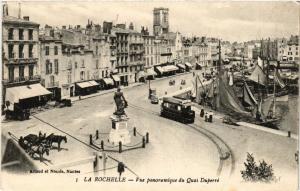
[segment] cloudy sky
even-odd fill
[[[185,2],[159,1],[144,2],[140,1],[114,2],[109,1],[71,2],[21,2],[22,16],[30,16],[30,20],[40,23],[42,28],[46,24],[54,26],[71,25],[86,25],[89,18],[95,23],[102,24],[104,20],[109,21],[114,21],[118,18],[117,22],[129,24],[131,21],[139,30],[141,26],[147,26],[152,31],[153,16],[152,11],[154,7],[165,7],[169,8],[169,19],[171,31],[178,31],[187,36],[196,35],[203,35],[222,38],[223,40],[236,41],[244,41],[254,39],[259,39],[269,37],[281,37],[299,33],[299,5],[294,2],[207,2],[191,1]],[[9,14],[12,16],[18,16],[18,3],[14,2],[9,2]]]

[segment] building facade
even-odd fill
[[[2,88],[3,104],[5,99],[6,88],[31,84],[40,82],[39,56],[38,39],[39,28],[39,24],[36,23],[29,20],[29,17],[26,16],[22,18],[13,17],[8,15],[8,11],[3,15],[2,26]]]
[[[58,35],[55,35],[54,31],[51,27],[47,26],[44,34],[39,36],[39,40],[40,44],[39,46],[40,50],[39,49],[40,56],[39,54],[40,59],[39,61],[40,65],[41,79],[41,84],[50,91],[52,92],[52,99],[59,100],[63,97],[62,93],[62,89],[61,85],[65,83],[64,80],[63,67],[64,61],[62,53],[62,41]]]

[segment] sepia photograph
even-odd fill
[[[0,189],[4,191],[102,190],[155,191],[177,190],[184,191],[294,191],[299,190],[299,141],[299,55],[300,5],[295,1],[149,1],[5,1],[1,3],[2,13],[1,122],[1,170]]]

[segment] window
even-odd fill
[[[51,74],[52,72],[52,62],[51,64],[49,60],[46,60],[46,74]]]
[[[24,40],[24,35],[23,32],[24,34],[24,29],[19,29],[19,40]]]
[[[54,80],[55,82],[54,78],[55,79],[53,75],[51,75],[49,81],[50,79],[50,85],[53,86],[54,86]]]
[[[151,57],[151,65],[153,65],[153,57]]]
[[[58,47],[56,45],[54,48],[54,55],[58,55]]]
[[[104,76],[104,71],[102,71],[102,79]]]
[[[28,38],[29,40],[33,40],[33,29],[29,29],[28,32]]]
[[[100,68],[99,67],[99,60],[97,58],[96,63],[96,69]]]
[[[98,46],[96,46],[96,55],[98,55]]]
[[[45,49],[45,55],[49,55],[49,46],[46,46]]]
[[[24,79],[24,66],[22,65],[20,66],[19,67],[19,79],[23,81]]]
[[[9,66],[9,76],[8,77],[10,82],[12,82],[14,79],[14,66]]]
[[[71,72],[69,70],[68,75],[68,83],[71,83]]]
[[[33,44],[29,44],[29,50],[28,54],[29,58],[32,58],[33,56]]]
[[[24,58],[24,55],[23,50],[24,46],[25,45],[21,44],[19,46],[19,58]]]
[[[75,69],[77,69],[77,62],[73,63],[75,64]]]
[[[59,66],[58,59],[55,59],[54,62],[54,66],[55,74],[58,74],[59,72]]]
[[[177,106],[177,110],[180,111],[181,111],[181,106]]]
[[[151,54],[153,54],[153,47],[151,47]]]
[[[84,71],[81,71],[80,74],[80,79],[83,80],[85,79],[85,75]]]
[[[125,67],[125,72],[127,72],[127,67]]]
[[[29,78],[31,79],[33,77],[34,65],[29,65]]]
[[[85,63],[83,59],[82,62],[82,66],[80,66],[84,68],[85,67]]]
[[[13,50],[14,48],[14,44],[8,44],[9,58],[14,58],[14,54]]]
[[[9,40],[13,40],[13,35],[14,29],[12,28],[10,28],[8,32],[8,38]]]

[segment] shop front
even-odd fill
[[[75,94],[76,96],[83,95],[88,95],[94,93],[96,93],[98,89],[99,85],[96,81],[92,80],[93,81],[80,82],[75,84]]]
[[[33,84],[29,85],[19,86],[8,88],[6,89],[5,102],[5,111],[8,118],[14,118],[21,119],[21,120],[29,118],[29,111],[32,107],[33,108],[46,105],[46,103],[50,100],[52,93],[46,89],[40,84],[39,83],[37,84]]]

